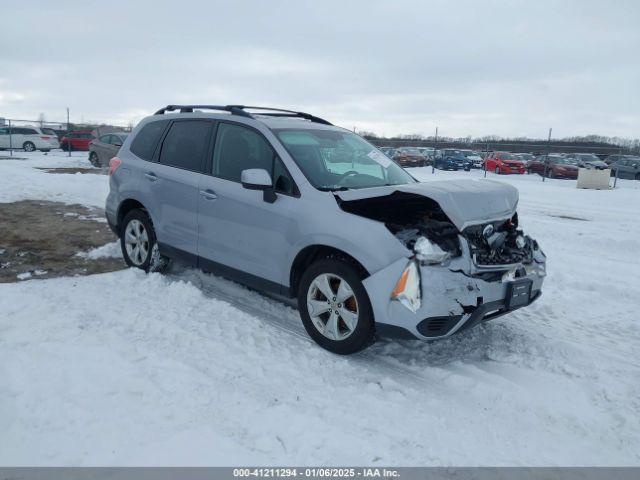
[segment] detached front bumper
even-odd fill
[[[421,299],[420,307],[414,312],[401,303],[391,299],[390,293],[410,260],[405,257],[364,280],[364,284],[372,304],[378,333],[382,335],[408,338],[433,339],[446,337],[530,304],[539,298],[546,271],[546,258],[538,249],[531,264],[518,266],[504,272],[496,281],[486,281],[471,273],[468,259],[458,257],[447,265],[419,266]]]

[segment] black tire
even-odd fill
[[[553,170],[550,170],[548,176],[549,178],[553,179],[555,178],[555,174]]]
[[[32,152],[36,150],[35,144],[32,142],[28,141],[23,143],[23,150],[27,152]]]
[[[640,173],[636,173],[634,178],[635,178],[636,181],[640,181]]]
[[[355,265],[345,260],[337,258],[329,258],[316,261],[304,272],[300,281],[298,292],[298,307],[303,324],[310,337],[319,345],[330,352],[342,355],[353,354],[366,348],[374,342],[375,328],[374,315],[368,295],[362,283],[362,276]],[[358,318],[356,327],[349,336],[342,340],[334,340],[326,337],[318,330],[311,319],[307,305],[307,294],[314,279],[324,273],[336,275],[347,281],[352,290],[357,302]]]
[[[152,223],[147,213],[144,210],[136,209],[131,211],[125,216],[119,229],[120,235],[120,242],[122,254],[126,264],[130,267],[139,268],[147,272],[161,272],[166,269],[170,259],[159,254],[158,246],[154,228]],[[142,224],[147,234],[148,241],[147,254],[141,263],[136,262],[129,257],[125,243],[125,237],[128,225],[135,220]]]
[[[102,166],[99,159],[98,155],[94,152],[91,152],[89,155],[89,160],[92,165],[99,168]]]

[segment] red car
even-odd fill
[[[521,174],[525,174],[525,164],[516,155],[505,152],[493,152],[485,158],[485,167],[487,171],[492,171],[498,174],[511,174],[509,173]]]
[[[566,158],[561,155],[553,154],[547,155],[541,155],[528,163],[527,166],[527,171],[530,173],[537,173],[541,175],[545,175],[550,178],[563,178],[576,179],[578,176],[579,168],[576,160]]]
[[[89,151],[89,143],[95,138],[90,131],[70,131],[65,134],[60,141],[60,147],[64,150],[74,150]]]

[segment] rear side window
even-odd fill
[[[206,121],[192,120],[178,121],[173,123],[163,142],[162,149],[160,156],[160,163],[171,166],[193,171],[201,171],[204,154],[207,148],[209,136],[212,124]]]
[[[111,138],[111,135],[104,135],[99,138],[99,140],[100,142],[105,143],[109,143]]]
[[[147,124],[143,127],[133,140],[131,144],[130,149],[135,155],[145,160],[151,161],[156,147],[168,122],[169,121],[155,121]]]

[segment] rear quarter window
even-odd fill
[[[165,121],[156,121],[146,124],[140,131],[133,140],[130,147],[131,152],[137,156],[145,160],[151,161],[157,145],[169,121],[163,120]]]

